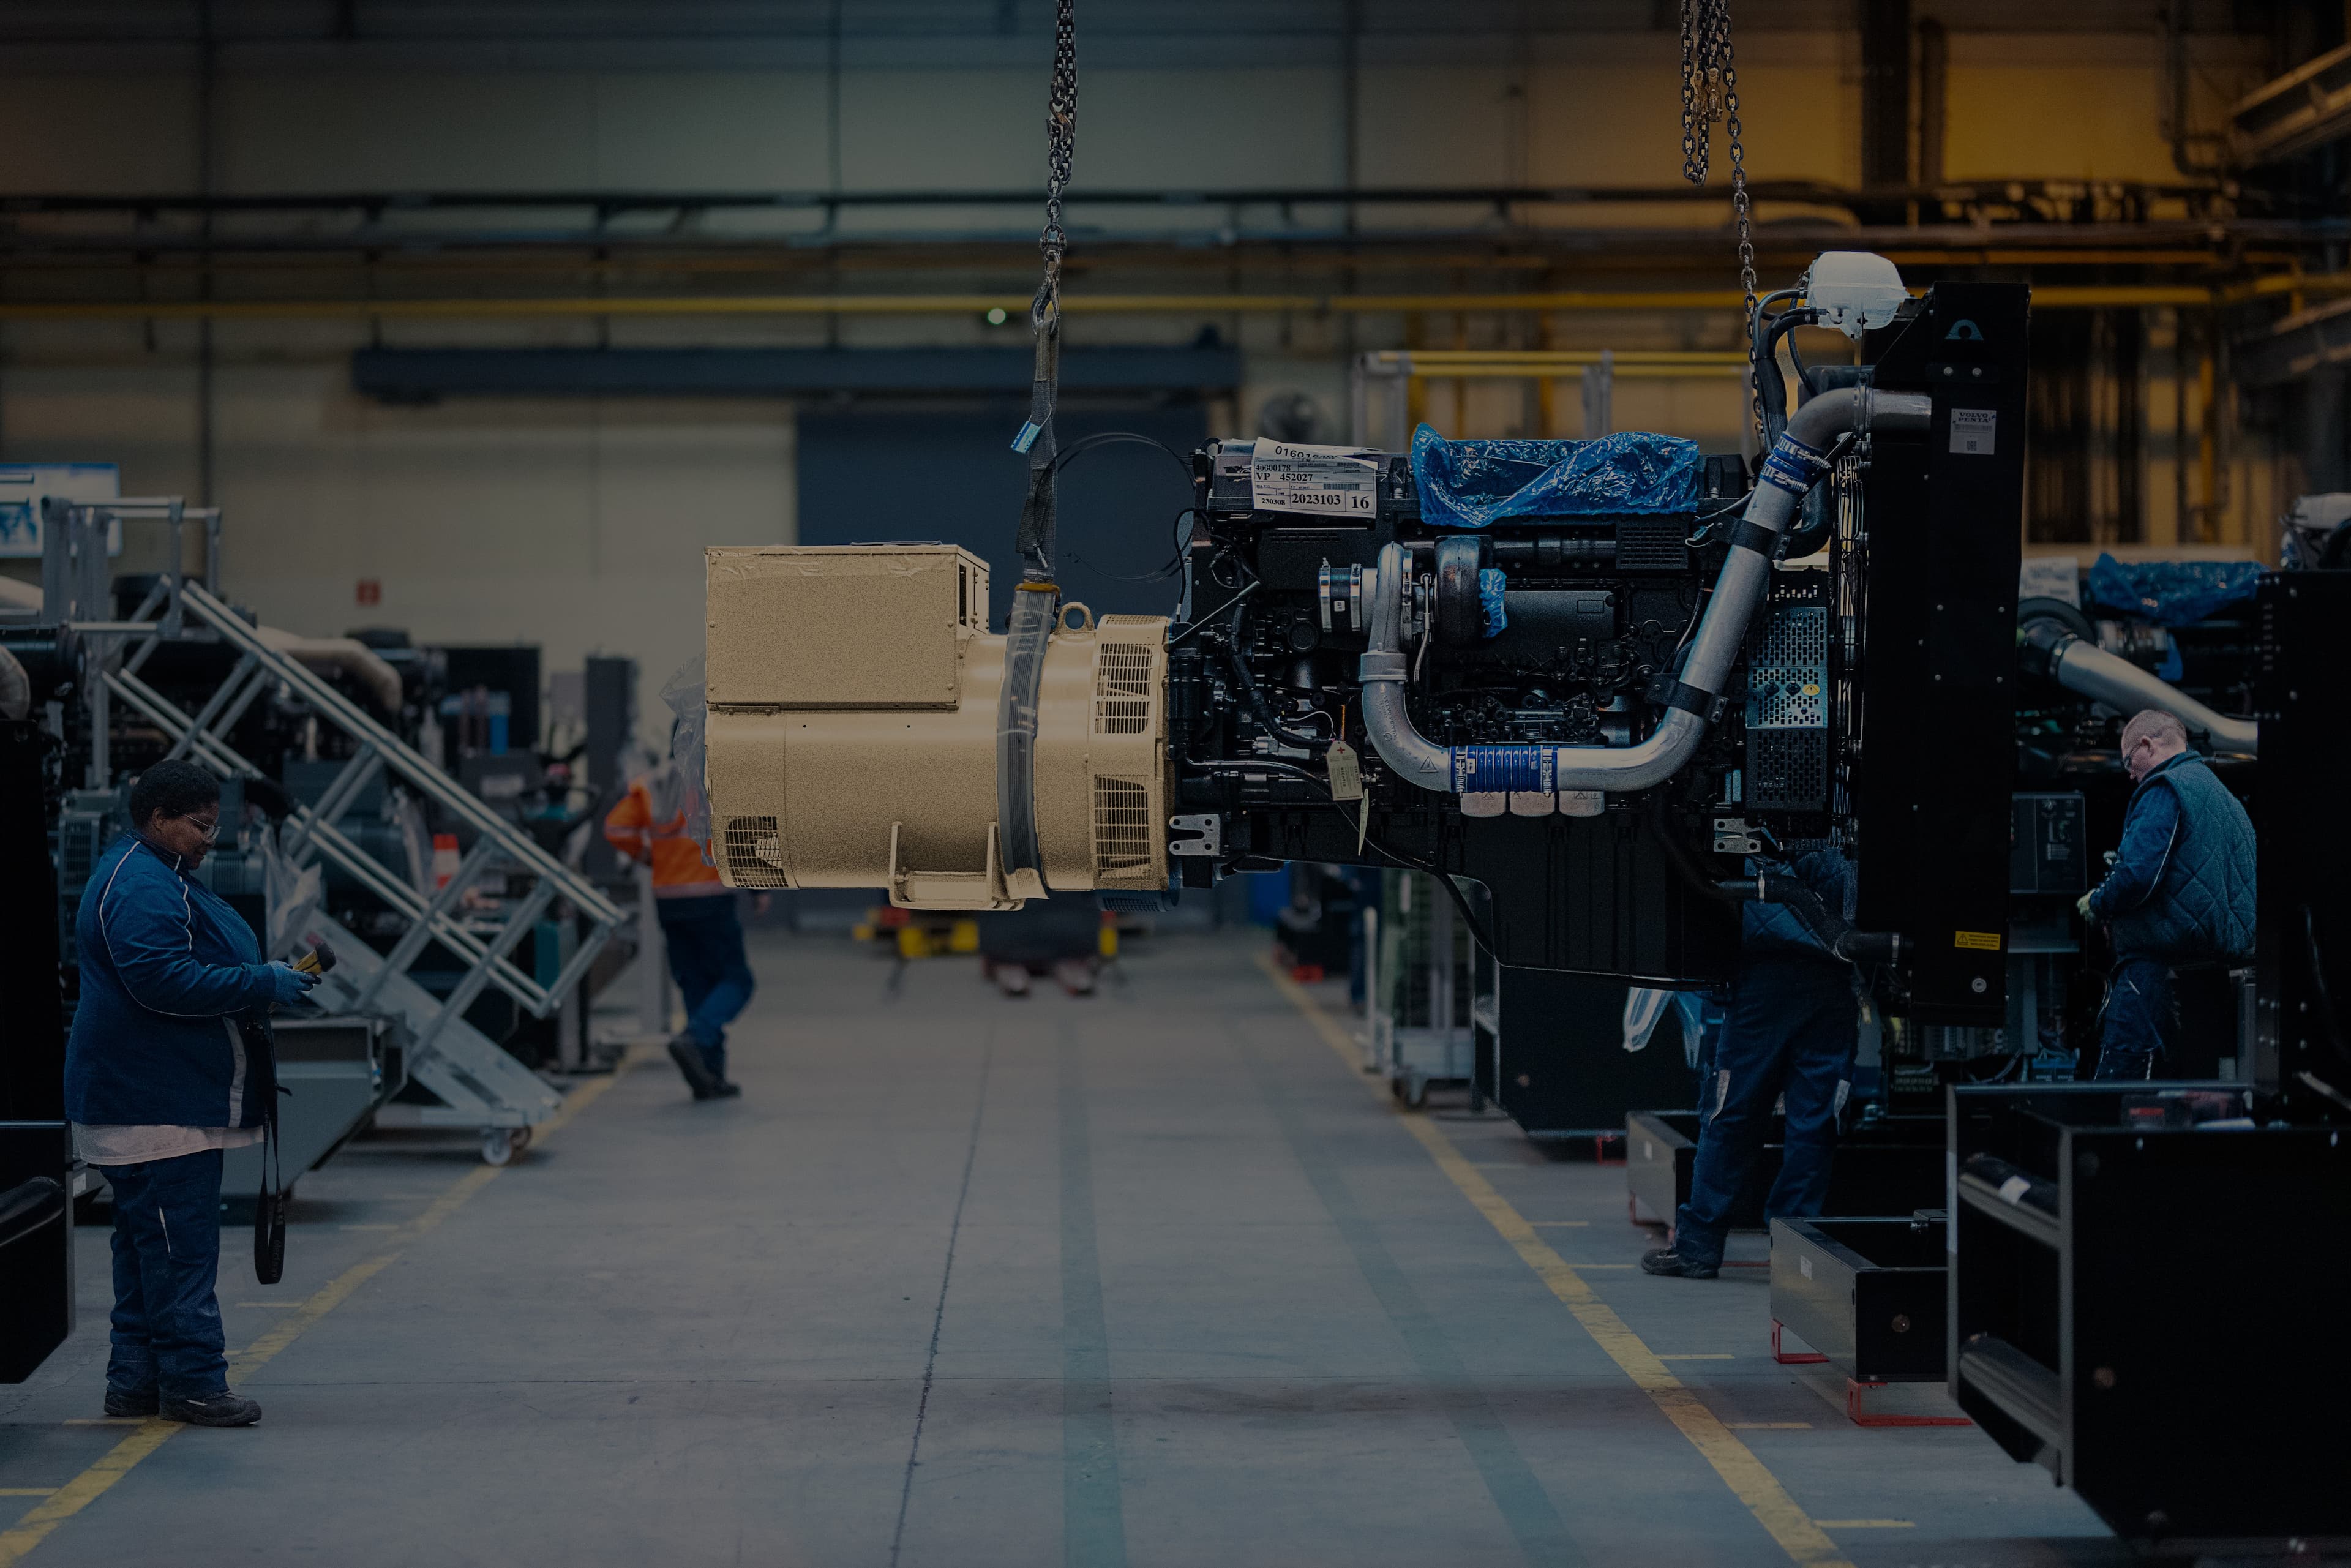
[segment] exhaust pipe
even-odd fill
[[[1730,538],[1730,549],[1678,677],[1665,676],[1667,716],[1646,739],[1625,747],[1528,745],[1441,747],[1423,737],[1411,723],[1404,689],[1409,667],[1400,642],[1405,551],[1394,543],[1384,548],[1378,566],[1367,649],[1359,664],[1366,733],[1384,764],[1417,788],[1452,794],[1575,790],[1632,791],[1660,784],[1686,766],[1712,720],[1754,610],[1769,585],[1772,554],[1809,491],[1829,470],[1828,450],[1841,434],[1872,427],[1906,433],[1925,431],[1932,410],[1928,396],[1855,387],[1816,395],[1796,413],[1765,461],[1759,483]]]
[[[2079,638],[2053,619],[2035,619],[2019,629],[2020,651],[2026,672],[2049,677],[2065,688],[2127,716],[2147,708],[2164,711],[2179,718],[2191,734],[2202,733],[2217,749],[2257,755],[2258,727],[2256,721],[2228,718],[2135,664]]]

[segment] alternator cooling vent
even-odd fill
[[[1153,864],[1154,826],[1148,784],[1143,780],[1098,776],[1093,780],[1093,836],[1096,875],[1105,882],[1149,874]]]
[[[731,884],[737,887],[764,888],[787,886],[778,819],[773,816],[738,816],[727,820],[720,839]]]
[[[1104,641],[1098,651],[1093,700],[1093,731],[1101,735],[1141,735],[1149,727],[1152,694],[1153,648],[1144,643]]]

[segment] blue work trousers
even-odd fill
[[[113,1198],[112,1264],[115,1291],[107,1383],[110,1392],[133,1395],[157,1390],[164,1401],[203,1398],[226,1390],[224,1329],[215,1294],[220,1247],[220,1203],[225,1154],[212,1150],[163,1159],[103,1167]]]
[[[679,988],[687,1013],[686,1031],[700,1047],[710,1073],[724,1080],[726,1028],[744,1010],[755,990],[755,981],[746,956],[744,936],[733,894],[679,898],[657,902],[657,914],[664,936],[669,968]]]
[[[2168,966],[2148,958],[2126,958],[2117,964],[2111,976],[2107,997],[2101,1014],[2100,1051],[2095,1075],[2097,1080],[2145,1081],[2154,1076],[2157,1058],[2168,1054],[2178,1027],[2173,975]]]
[[[1850,968],[1842,964],[1800,956],[1746,958],[1735,977],[1726,1018],[1713,1042],[1710,1074],[1701,1084],[1701,1126],[1689,1198],[1677,1213],[1674,1249],[1687,1261],[1719,1266],[1732,1214],[1763,1145],[1775,1104],[1785,1099],[1784,1158],[1764,1205],[1767,1218],[1818,1215],[1827,1190],[1839,1116],[1848,1093],[1857,1046],[1858,1013]]]

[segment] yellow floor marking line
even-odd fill
[[[1399,1120],[1469,1201],[1566,1307],[1596,1343],[1689,1441],[1792,1560],[1809,1568],[1850,1568],[1836,1546],[1745,1444],[1663,1364],[1662,1361],[1466,1159],[1438,1125],[1424,1114],[1400,1113]],[[1363,1054],[1347,1029],[1262,954],[1258,962],[1273,984],[1353,1071]]]
[[[349,1269],[297,1307],[269,1332],[227,1358],[232,1385],[243,1381],[384,1269],[510,1166],[479,1166],[446,1188],[423,1212],[402,1227],[395,1248]],[[103,1457],[0,1534],[0,1568],[14,1568],[63,1521],[82,1511],[165,1442],[185,1428],[184,1424],[152,1417],[143,1420]],[[633,1049],[611,1075],[595,1079],[572,1091],[554,1114],[537,1127],[533,1143],[542,1144],[651,1053]],[[69,1419],[67,1424],[120,1425],[120,1418]]]

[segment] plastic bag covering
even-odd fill
[[[1695,506],[1701,458],[1696,443],[1688,438],[1635,432],[1618,433],[1593,440],[1446,440],[1426,423],[1416,432],[1411,457],[1424,522],[1437,527],[1483,528],[1505,517],[1678,513]]]
[[[712,864],[710,816],[705,775],[705,745],[706,716],[705,659],[697,654],[672,675],[661,691],[662,699],[675,716],[670,758],[691,788],[684,832],[702,845],[705,862]]]
[[[2231,605],[2251,599],[2265,568],[2252,561],[2147,561],[2125,564],[2103,553],[2087,574],[2088,597],[2095,603],[2170,627],[2190,626]]]
[[[1491,639],[1506,629],[1508,622],[1504,598],[1506,579],[1504,572],[1500,569],[1487,568],[1479,571],[1479,596],[1484,616],[1484,637]]]
[[[1676,1000],[1676,994],[1671,990],[1635,987],[1628,988],[1622,1023],[1622,1044],[1626,1052],[1638,1052],[1648,1045],[1656,1029]]]

